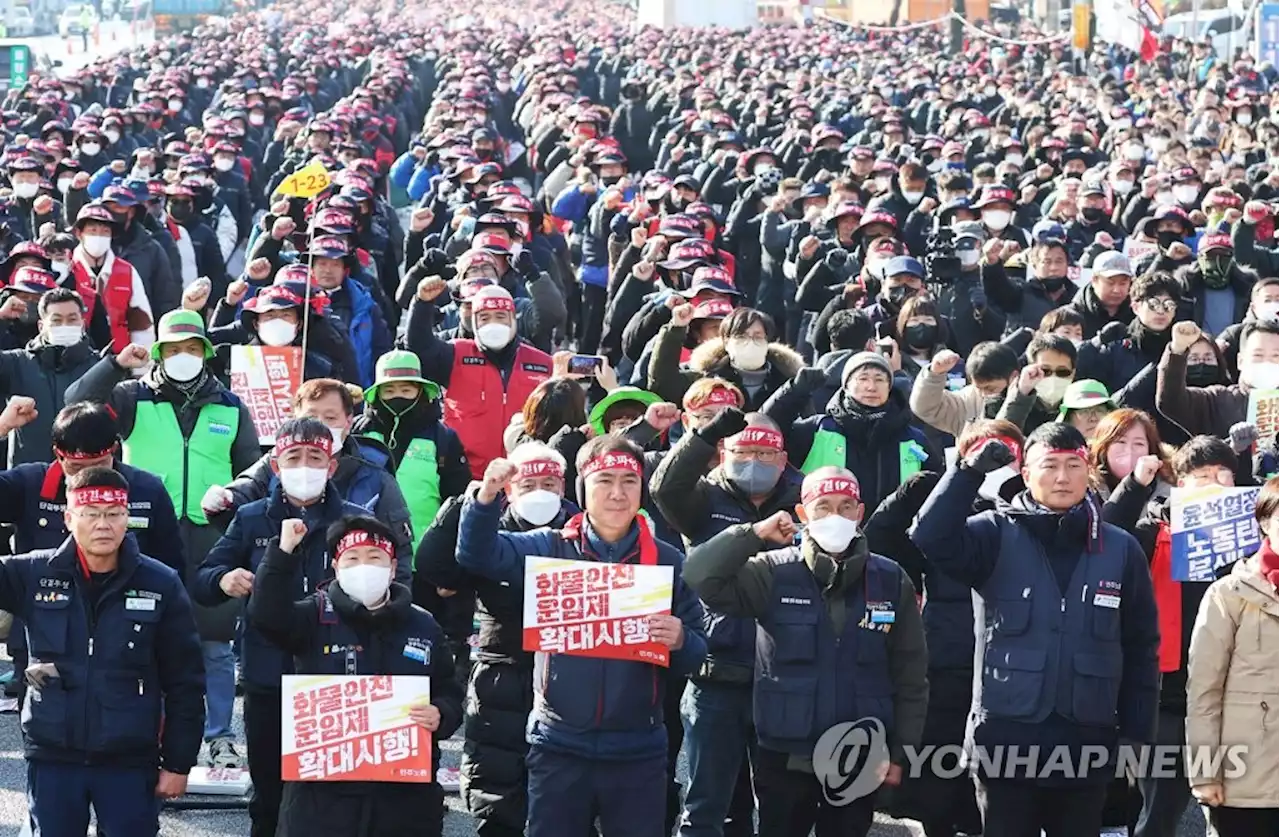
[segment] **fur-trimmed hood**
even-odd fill
[[[706,375],[718,374],[729,367],[728,353],[723,339],[718,336],[699,345],[693,350],[688,363],[690,369]],[[801,355],[793,349],[783,343],[771,342],[768,348],[767,361],[774,372],[789,380],[806,365]]]

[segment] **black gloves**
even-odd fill
[[[520,253],[516,256],[513,262],[514,269],[524,278],[529,281],[536,279],[539,272],[532,255],[528,249],[522,249]]]
[[[973,470],[981,474],[988,474],[1015,462],[1015,457],[1012,451],[1003,443],[994,439],[987,439],[977,451],[972,452],[964,459],[963,466],[968,469]]]
[[[698,429],[696,433],[702,440],[713,445],[721,440],[737,434],[747,427],[747,422],[743,410],[730,406],[724,409],[707,423]]]
[[[799,370],[794,377],[794,383],[795,387],[807,392],[812,392],[825,384],[827,380],[827,374],[824,370],[813,367],[806,367]]]

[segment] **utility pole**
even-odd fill
[[[953,55],[959,54],[963,48],[964,27],[962,21],[967,19],[966,10],[966,0],[953,0],[952,7],[955,14],[959,16],[950,20],[950,36],[949,53]]]

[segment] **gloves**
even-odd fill
[[[419,263],[424,271],[424,275],[441,275],[444,270],[448,265],[448,258],[445,252],[438,248],[432,248],[425,251],[420,259]]]
[[[213,485],[207,490],[201,500],[201,508],[208,514],[216,514],[230,508],[234,502],[234,497],[229,490],[221,486]]]
[[[1103,345],[1124,340],[1128,335],[1128,327],[1123,323],[1116,321],[1109,323],[1101,329],[1098,335],[1099,342]]]
[[[531,280],[537,277],[538,270],[530,251],[523,248],[514,261],[513,266],[519,274],[527,280]]]
[[[988,474],[1015,462],[1015,457],[1006,445],[996,439],[989,439],[983,443],[980,449],[966,457],[963,463],[964,467],[982,474]]]
[[[806,392],[812,392],[826,383],[827,378],[827,374],[824,370],[813,367],[804,367],[794,375],[795,387]]]
[[[969,302],[976,312],[980,312],[985,310],[987,306],[987,296],[984,289],[979,285],[972,287],[969,291]]]
[[[705,425],[699,428],[696,432],[699,437],[710,444],[714,445],[721,440],[737,434],[747,427],[747,422],[743,411],[731,406],[725,408]]]
[[[1246,422],[1240,422],[1233,425],[1229,431],[1229,442],[1234,452],[1238,454],[1249,452],[1260,437],[1259,429],[1253,424]]]
[[[826,267],[838,276],[842,274],[847,264],[850,255],[849,252],[839,247],[836,247],[827,253],[824,259],[824,263]]]

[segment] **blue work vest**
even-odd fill
[[[1094,540],[1099,551],[1082,553],[1065,591],[1061,590],[1040,540],[1008,517],[994,517],[1001,530],[1000,557],[990,578],[978,590],[974,619],[980,640],[975,647],[973,702],[974,715],[1038,724],[1054,713],[1083,726],[1114,727],[1123,665],[1120,622],[1121,585],[1125,566],[1125,542],[1117,530],[1103,524],[1102,536]]]
[[[820,587],[797,547],[768,554],[773,567],[772,605],[767,616],[758,620],[754,698],[754,718],[760,745],[771,750],[810,757],[820,735],[837,723],[868,717],[879,719],[887,729],[892,729],[894,691],[888,664],[888,638],[900,599],[902,572],[894,562],[873,554],[868,556],[862,581],[847,584],[844,593],[847,618],[841,635],[836,637]]]

